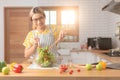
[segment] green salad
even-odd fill
[[[56,61],[55,55],[51,52],[49,51],[48,47],[44,47],[46,48],[38,48],[37,50],[39,54],[37,58],[36,59],[36,63],[43,67],[51,67]]]

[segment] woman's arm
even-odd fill
[[[60,31],[59,36],[57,40],[59,42],[61,42],[64,38],[66,34],[67,33],[63,30],[64,31]]]
[[[50,49],[54,46],[58,44],[58,43],[62,41],[66,34],[65,31],[61,31],[59,34],[59,35],[58,39],[48,48]]]
[[[33,45],[33,46],[29,48],[25,48],[24,55],[25,58],[29,58],[30,56],[36,52],[37,46],[38,45]]]
[[[56,45],[61,41],[57,40],[49,47],[49,50],[54,46]]]
[[[25,48],[24,55],[25,58],[29,58],[30,56],[36,52],[38,45],[40,47],[38,43],[39,42],[39,38],[35,38],[34,43],[30,48]]]

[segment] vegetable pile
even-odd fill
[[[55,55],[48,50],[48,47],[44,47],[46,48],[39,48],[37,49],[39,54],[37,58],[36,59],[36,63],[43,67],[49,67],[54,66],[52,65],[56,62]]]

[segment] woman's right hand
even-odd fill
[[[39,45],[39,41],[40,39],[38,37],[34,39],[34,45],[38,47]]]
[[[31,55],[35,53],[37,48],[39,45],[39,38],[34,38],[33,41],[34,41],[33,46],[29,47],[31,48],[26,48],[25,51],[25,58],[29,58]]]

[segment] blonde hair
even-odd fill
[[[32,16],[37,13],[42,14],[45,18],[46,16],[43,9],[39,7],[33,7],[30,12],[29,14],[31,22],[32,20]],[[36,26],[32,26],[32,29],[36,29],[37,27]]]

